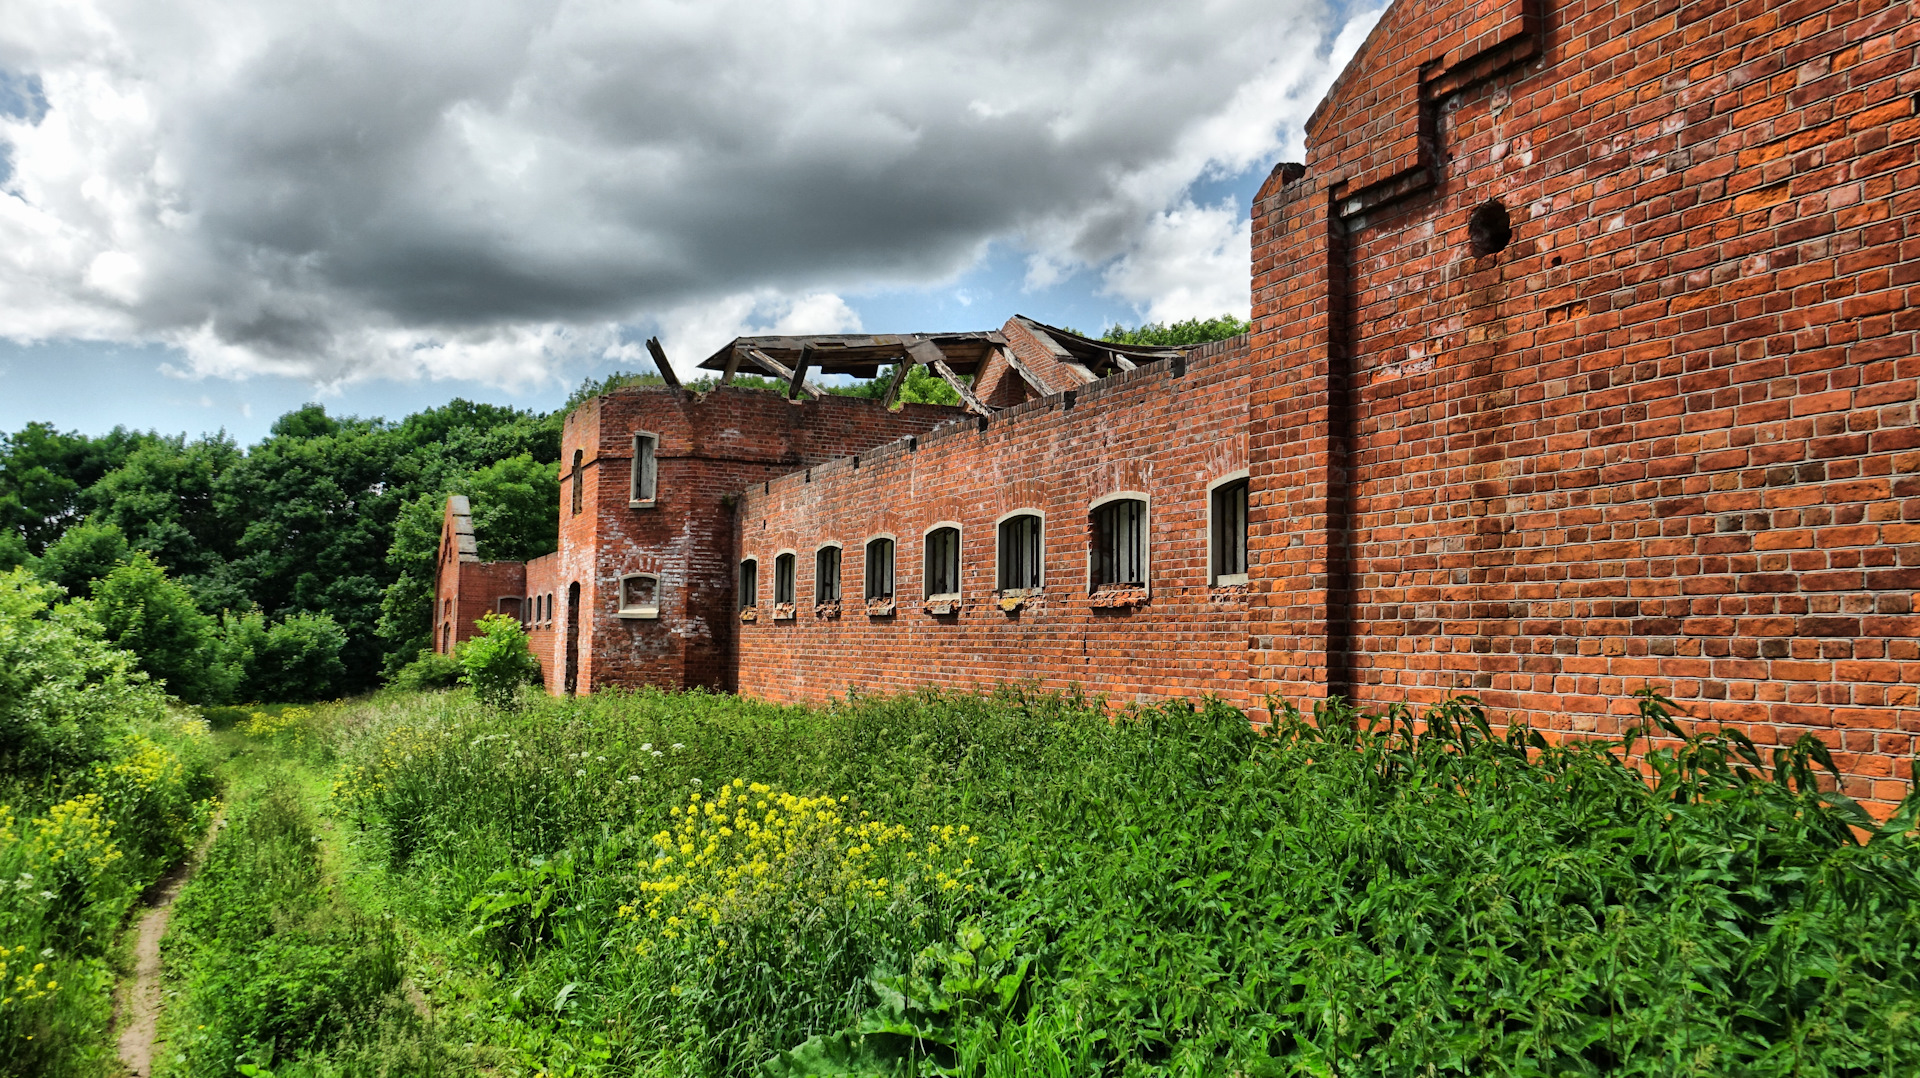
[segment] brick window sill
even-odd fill
[[[633,509],[651,509],[657,506],[656,500],[633,500],[629,499],[628,508]]]
[[[796,604],[788,603],[775,604],[773,615],[773,621],[793,621],[796,615]]]
[[[739,620],[744,623],[753,623],[758,621],[759,617],[759,613],[757,607],[746,607],[739,610]]]
[[[842,612],[841,602],[837,600],[814,603],[813,611],[814,617],[818,619],[836,619],[840,617]]]
[[[626,620],[654,620],[659,618],[659,611],[657,607],[625,608],[617,612],[616,617]]]
[[[1040,588],[1028,588],[1026,589],[1003,589],[995,593],[996,603],[1002,611],[1011,614],[1042,598],[1045,592]]]
[[[887,617],[895,615],[898,607],[893,599],[869,599],[865,605],[865,613],[870,617]]]
[[[1148,600],[1148,592],[1145,587],[1134,585],[1102,585],[1090,597],[1092,607],[1104,609],[1124,609],[1137,607],[1145,604]]]
[[[930,598],[926,600],[923,607],[926,613],[936,616],[948,616],[955,615],[960,611],[961,601],[958,595]]]

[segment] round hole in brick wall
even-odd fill
[[[1475,256],[1483,256],[1497,252],[1508,246],[1512,238],[1511,222],[1506,208],[1498,199],[1489,199],[1474,210],[1469,222],[1469,240]]]

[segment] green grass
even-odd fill
[[[203,869],[181,892],[163,951],[173,984],[163,1022],[164,1051],[157,1054],[162,1075],[227,1076],[243,1064],[276,1076],[426,1076],[450,1072],[433,1030],[412,1008],[402,992],[401,942],[391,922],[366,915],[336,896],[328,876],[316,822],[292,775],[270,765],[252,768],[235,791],[227,825],[215,840]]]
[[[1171,705],[1112,715],[1088,700],[1005,689],[991,696],[858,697],[824,709],[786,708],[707,694],[609,694],[497,714],[454,692],[323,708],[270,736],[281,751],[338,775],[329,807],[350,830],[352,857],[419,947],[424,981],[454,1037],[494,1048],[503,1074],[1613,1074],[1898,1075],[1920,1065],[1920,866],[1910,805],[1883,827],[1815,781],[1824,753],[1809,742],[1766,760],[1735,736],[1683,736],[1657,697],[1640,701],[1656,743],[1551,745],[1518,726],[1497,736],[1471,703],[1367,717],[1339,705],[1259,735],[1230,707]]]

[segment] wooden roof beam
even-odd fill
[[[787,380],[791,383],[796,380],[796,372],[768,356],[759,349],[751,347],[745,350],[747,357],[759,365],[762,369],[778,378]],[[817,399],[826,395],[824,390],[802,377],[798,379],[799,387]]]
[[[998,352],[1008,365],[1041,397],[1049,396],[1052,392],[1045,381],[1018,359],[1010,347],[1000,346]]]
[[[994,410],[982,403],[966,384],[962,382],[945,360],[944,354],[931,340],[917,340],[908,345],[909,355],[916,361],[931,367],[956,390],[966,408],[983,417],[992,415]]]
[[[669,362],[662,345],[657,336],[646,339],[646,346],[655,362],[658,371],[666,383],[671,387],[677,389],[681,388],[681,383]]]

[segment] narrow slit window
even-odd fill
[[[739,589],[739,608],[744,609],[757,607],[758,564],[756,559],[745,559],[740,566]]]
[[[1212,496],[1213,575],[1215,584],[1243,584],[1247,582],[1247,554],[1249,481],[1244,479],[1217,487]]]
[[[784,553],[777,556],[775,564],[774,589],[774,603],[779,604],[792,604],[795,600],[795,572],[796,556],[792,553]]]
[[[576,450],[573,455],[570,475],[571,483],[571,514],[578,515],[583,509],[583,494],[584,454],[582,450]]]
[[[1112,501],[1100,506],[1094,513],[1094,585],[1144,585],[1146,581],[1146,502],[1131,498]]]
[[[628,618],[657,618],[659,614],[659,578],[651,574],[629,574],[621,578],[620,603],[619,615]]]
[[[865,598],[869,600],[890,600],[894,597],[895,581],[895,541],[890,538],[875,538],[866,545],[865,572]]]
[[[838,602],[841,597],[840,570],[841,566],[841,548],[836,545],[819,548],[816,554],[814,602],[819,603]]]
[[[925,589],[927,597],[958,596],[960,589],[960,533],[956,527],[943,527],[930,532],[926,537]]]
[[[1042,581],[1042,520],[1037,514],[1020,514],[1001,521],[998,531],[998,586],[1001,591],[1040,588]]]
[[[656,499],[657,477],[657,465],[656,454],[658,438],[654,434],[640,433],[634,435],[632,456],[630,501],[637,503],[651,503]]]

